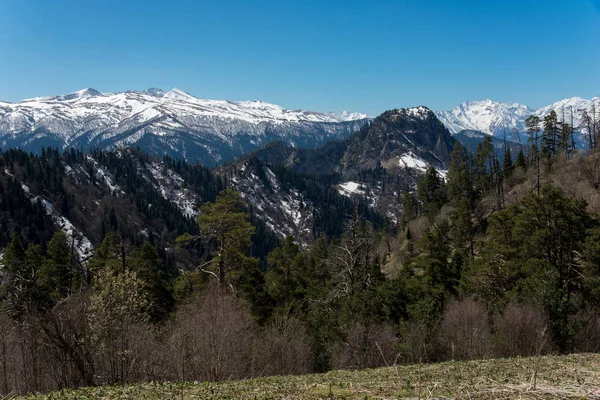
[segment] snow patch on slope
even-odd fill
[[[75,250],[80,260],[84,261],[93,255],[93,247],[89,239],[71,223],[71,221],[65,217],[57,213],[50,202],[42,198],[42,203],[48,215],[51,216],[56,226],[57,226],[66,234],[69,245],[74,242]],[[32,202],[36,202],[39,197],[31,198]]]
[[[415,169],[424,173],[429,167],[428,163],[414,154],[414,153],[410,151],[399,157],[399,164],[401,168],[408,168]]]
[[[338,192],[343,195],[346,196],[350,197],[355,194],[364,194],[364,190],[362,185],[359,183],[351,181],[349,181],[339,184]]]
[[[284,188],[271,169],[263,165],[260,171],[246,163],[239,167],[237,176],[232,177],[230,182],[234,188],[253,210],[253,214],[258,218],[275,234],[282,239],[289,235],[293,236],[303,247],[312,241],[313,205],[300,193],[294,189]],[[264,172],[263,178],[259,177]]]
[[[196,194],[190,190],[184,187],[184,181],[182,177],[173,171],[169,169],[161,162],[153,162],[145,165],[151,176],[145,175],[145,177],[161,195],[164,199],[169,201],[176,205],[187,218],[194,218],[199,214],[198,199]]]
[[[92,256],[94,249],[89,239],[79,230],[72,224],[70,220],[58,213],[50,202],[41,196],[32,196],[29,188],[26,184],[21,184],[24,192],[28,194],[32,203],[41,202],[46,212],[52,219],[55,225],[66,234],[68,243],[69,245],[74,244],[75,251],[77,254],[80,261],[85,261]]]
[[[117,196],[125,193],[120,186],[115,183],[112,175],[105,167],[100,165],[92,156],[88,154],[86,158],[88,162],[92,163],[95,171],[94,175],[96,179],[100,180],[106,187],[109,191]],[[68,166],[65,166],[66,172],[69,173],[72,168]],[[67,167],[69,168],[67,171]]]

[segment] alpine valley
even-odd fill
[[[408,383],[401,383],[411,398],[420,397],[421,362],[536,356],[536,367],[542,353],[600,352],[600,217],[600,124],[594,119],[582,125],[583,109],[596,119],[595,101],[570,99],[539,110],[487,101],[466,103],[451,112],[435,112],[424,106],[388,110],[373,118],[360,114],[330,114],[288,110],[268,103],[201,100],[178,90],[102,94],[90,89],[67,95],[0,105],[0,302],[6,311],[0,314],[0,394],[47,392],[55,389],[165,381],[184,399],[182,382],[200,382],[419,363],[418,392]],[[541,151],[522,138],[525,117],[539,115],[526,123],[536,134]],[[573,138],[577,134],[591,145],[589,151],[577,151]],[[334,397],[331,384],[308,398]]]
[[[524,120],[530,115],[586,109],[592,114],[597,100],[567,99],[536,110],[517,104],[496,103],[488,100],[464,103],[452,111],[434,112],[423,106],[386,111],[375,119],[359,113],[334,114],[285,109],[279,106],[258,101],[201,100],[176,88],[168,92],[157,89],[102,94],[91,88],[70,94],[30,99],[15,103],[0,103],[0,143],[4,151],[0,179],[15,201],[2,207],[2,233],[22,228],[29,241],[45,243],[52,227],[62,229],[76,243],[80,258],[87,259],[106,233],[118,225],[134,241],[159,241],[167,253],[173,248],[177,235],[198,230],[194,222],[202,204],[214,200],[218,192],[227,187],[239,191],[248,205],[253,222],[258,228],[254,241],[256,254],[265,254],[280,240],[291,234],[304,247],[322,235],[334,237],[343,232],[344,222],[357,206],[361,214],[377,226],[398,223],[402,217],[401,193],[416,190],[418,179],[432,166],[441,178],[446,176],[454,143],[458,139],[472,154],[487,135],[494,135],[492,143],[499,160],[504,156],[504,132],[518,132],[506,143],[514,158],[521,147],[518,142],[524,131]],[[182,262],[190,266],[199,260],[189,253]],[[581,136],[585,134],[578,111],[574,116]],[[7,234],[0,237],[0,248],[6,247],[10,238]]]

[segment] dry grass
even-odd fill
[[[551,168],[546,164],[542,166],[540,184],[550,183],[561,188],[572,197],[577,198],[584,198],[588,203],[588,211],[594,213],[600,212],[600,191],[593,187],[593,183],[600,183],[600,152],[596,152],[592,154],[577,156],[572,159],[568,159],[559,156],[553,159]],[[509,179],[508,185],[511,189],[506,191],[505,196],[507,206],[519,201],[525,196],[530,189],[535,189],[536,185],[536,173],[535,168],[529,168],[526,174],[519,170],[515,171],[514,176]],[[486,199],[490,206],[495,202],[490,198]]]
[[[403,366],[357,371],[335,371],[324,374],[276,377],[214,383],[187,382],[183,383],[153,383],[125,386],[87,388],[57,392],[44,396],[19,397],[23,399],[221,399],[395,399],[403,398],[428,399],[600,399],[600,354],[579,354],[567,356],[544,356],[537,360],[538,369],[535,388],[532,381],[536,364],[536,358],[520,358],[440,363],[436,364]]]

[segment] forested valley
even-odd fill
[[[270,375],[295,374],[341,369],[359,369],[398,364],[595,351],[600,351],[600,154],[593,150],[580,156],[550,120],[542,133],[531,121],[531,143],[514,158],[509,151],[500,159],[487,139],[471,154],[456,141],[445,180],[433,167],[421,176],[415,188],[407,187],[397,194],[403,210],[401,220],[386,223],[357,200],[339,199],[317,185],[310,189],[345,212],[333,222],[317,218],[314,243],[299,243],[291,236],[276,238],[248,211],[253,207],[227,185],[227,178],[172,159],[165,159],[203,198],[196,220],[187,217],[127,168],[153,161],[141,152],[128,159],[119,153],[99,152],[93,158],[115,158],[113,176],[118,176],[124,193],[97,218],[92,239],[100,244],[83,261],[66,233],[55,229],[46,205],[31,199],[17,177],[31,190],[40,182],[64,215],[83,220],[86,211],[72,206],[88,196],[71,188],[62,174],[65,162],[87,156],[73,150],[64,154],[48,148],[39,157],[15,150],[2,153],[3,168],[11,172],[0,180],[2,240],[7,244],[2,260],[0,343],[0,391],[4,394],[51,391],[59,388],[153,381],[213,381]],[[153,221],[155,234],[140,234],[136,221]]]

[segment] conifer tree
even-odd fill
[[[226,189],[220,193],[214,203],[207,203],[202,206],[197,221],[202,233],[205,237],[216,241],[217,247],[212,259],[213,274],[217,277],[221,286],[230,283],[230,273],[241,270],[244,265],[257,262],[247,255],[255,229],[248,221],[248,215],[244,211],[244,204],[238,193],[230,189]]]
[[[518,154],[515,162],[514,165],[515,168],[520,168],[524,171],[526,171],[527,167],[527,162],[526,162],[524,154],[522,150],[520,150]]]
[[[417,187],[417,196],[422,205],[424,214],[431,218],[436,214],[447,200],[446,187],[435,168],[429,167],[424,175],[420,177]]]
[[[52,237],[47,247],[47,253],[48,257],[44,262],[42,270],[40,271],[39,284],[45,288],[54,298],[58,299],[67,296],[70,292],[72,283],[75,276],[75,272],[72,268],[72,252],[67,242],[67,237],[65,233],[61,231],[57,231]]]
[[[539,148],[540,118],[537,116],[532,115],[526,119],[525,124],[527,128],[529,137],[530,151],[530,161],[533,161],[537,172],[536,189],[537,194],[539,195],[540,189],[540,152]]]
[[[595,140],[595,129],[594,122],[592,118],[589,114],[586,108],[580,110],[581,122],[585,128],[587,133],[588,138],[589,150],[593,149],[596,145]]]
[[[476,151],[474,156],[473,179],[476,192],[478,195],[482,195],[493,189],[497,189],[499,182],[499,168],[494,149],[494,148],[491,136],[486,136],[482,142],[477,145]]]
[[[449,195],[453,209],[451,213],[452,229],[450,234],[456,248],[460,250],[468,250],[469,254],[474,255],[473,244],[473,230],[472,217],[477,196],[474,190],[471,172],[471,168],[465,148],[457,141],[451,154],[449,173],[448,171],[448,189]]]
[[[512,161],[512,157],[511,152],[509,147],[505,144],[504,155],[503,163],[502,174],[504,178],[507,178],[511,176],[515,167]]]
[[[542,135],[542,152],[546,157],[550,157],[557,153],[558,147],[559,135],[560,131],[558,125],[558,118],[556,113],[553,109],[549,114],[545,116],[543,120],[544,128]]]
[[[37,277],[37,271],[27,262],[32,260],[31,254],[26,254],[18,235],[14,234],[11,241],[5,251],[2,262],[4,273],[4,286],[6,293],[7,304],[11,313],[16,317],[23,315],[31,305]]]
[[[289,307],[294,306],[293,302],[296,300],[300,301],[304,294],[305,278],[303,269],[304,265],[304,257],[300,252],[299,246],[295,244],[293,236],[287,236],[280,244],[279,246],[269,253],[268,258],[269,269],[265,278],[268,293],[278,303]]]
[[[409,221],[414,218],[418,216],[418,205],[417,200],[412,192],[411,193],[408,189],[404,189],[401,194],[402,212],[402,217],[405,222]]]

